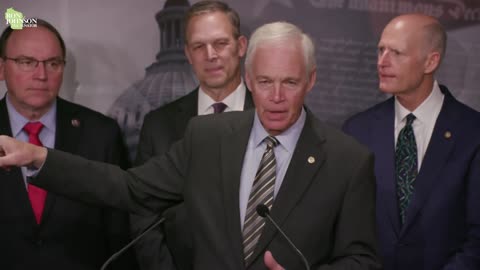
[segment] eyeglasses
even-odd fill
[[[13,58],[6,57],[3,59],[14,61],[16,64],[20,69],[21,70],[25,72],[32,72],[38,67],[39,63],[44,63],[46,71],[49,72],[58,72],[62,71],[66,63],[66,61],[62,59],[58,58],[54,58],[41,61],[34,58],[29,57],[25,57]]]

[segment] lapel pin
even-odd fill
[[[72,126],[77,128],[78,127],[80,126],[80,120],[74,118],[74,119],[71,120],[71,124]]]
[[[450,139],[452,137],[452,133],[450,131],[446,131],[444,134],[444,138],[446,139]]]
[[[313,156],[309,156],[311,157],[308,157],[307,161],[309,162],[307,163],[313,164],[315,162],[315,158]]]

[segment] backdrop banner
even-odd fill
[[[22,13],[25,18],[43,18],[55,25],[63,35],[67,46],[67,63],[61,96],[111,116],[117,120],[123,129],[132,157],[135,153],[140,128],[146,113],[189,92],[196,86],[197,82],[183,53],[182,18],[187,6],[197,1],[169,0],[167,6],[163,0],[110,0],[100,1],[46,0],[38,1],[16,0],[2,0],[0,7],[3,27],[7,27],[6,14],[9,8]],[[279,20],[291,22],[299,26],[312,36],[316,44],[317,54],[317,79],[314,89],[307,97],[307,105],[320,119],[339,127],[346,118],[389,97],[379,91],[376,70],[376,48],[382,29],[391,18],[400,14],[414,12],[427,14],[438,18],[448,30],[447,53],[436,80],[449,87],[455,97],[477,110],[480,110],[480,9],[480,1],[469,0],[243,0],[239,1],[226,1],[239,12],[242,23],[242,33],[248,36],[258,25]],[[6,89],[4,82],[0,84],[0,95],[4,93]]]

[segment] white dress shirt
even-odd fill
[[[244,109],[245,97],[246,89],[243,79],[236,89],[229,95],[221,101],[227,106],[224,111],[226,112],[231,111],[243,111]],[[200,86],[198,93],[198,110],[197,114],[202,115],[213,114],[214,111],[212,105],[217,102],[214,100],[203,91]]]
[[[55,144],[56,124],[56,100],[50,110],[43,115],[38,121],[42,123],[44,126],[39,134],[39,138],[43,146],[50,148],[54,148]],[[18,112],[10,101],[7,93],[6,102],[12,134],[14,138],[21,141],[28,142],[29,138],[28,134],[22,129],[30,120],[26,118]],[[22,174],[26,187],[28,187],[26,177],[34,175],[38,171],[34,170],[29,170],[25,167],[21,167]]]
[[[416,118],[412,125],[415,136],[417,146],[418,166],[418,170],[420,170],[422,162],[432,135],[434,127],[443,104],[444,96],[439,87],[436,80],[434,83],[433,89],[429,96],[412,112],[402,106],[399,101],[395,98],[395,148],[398,137],[401,130],[406,124],[406,116],[411,113],[416,116]]]

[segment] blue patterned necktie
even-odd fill
[[[395,167],[396,171],[397,193],[399,205],[401,224],[403,225],[405,221],[406,213],[409,204],[414,190],[414,185],[418,170],[418,166],[417,149],[415,137],[412,126],[412,122],[417,118],[411,113],[407,117],[407,121],[405,127],[400,132],[397,140],[397,144],[395,154]]]

